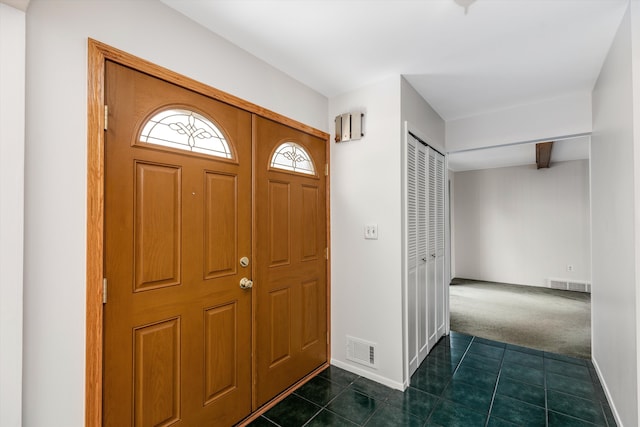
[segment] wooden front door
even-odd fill
[[[105,275],[108,281],[107,300],[104,309],[103,426],[229,426],[251,413],[251,348],[252,290],[239,288],[242,277],[251,278],[251,267],[242,267],[241,257],[251,260],[251,114],[247,112],[123,66],[107,61],[105,87],[108,121],[105,143]]]
[[[256,275],[255,298],[257,298],[255,319],[256,337],[255,367],[256,373],[256,405],[260,406],[327,361],[327,339],[326,212],[325,141],[267,119],[254,116],[253,136],[254,140],[254,175],[255,197],[254,212],[256,236],[254,247]]]

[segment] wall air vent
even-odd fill
[[[573,291],[591,293],[591,287],[590,283],[582,281],[575,281],[564,279],[557,279],[547,278],[547,285],[549,288],[556,289]]]
[[[347,359],[360,364],[377,369],[376,348],[377,344],[349,336],[347,336],[347,353],[346,357]]]

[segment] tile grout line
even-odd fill
[[[547,374],[546,359],[545,352],[542,353],[543,371],[543,380],[545,399],[545,423],[547,427],[549,427],[549,408],[548,399],[547,378]]]
[[[506,346],[505,346],[500,362],[500,366],[498,374],[492,395],[487,415],[487,419],[485,423],[485,427],[489,425],[490,420],[496,395],[502,372],[502,369],[506,352]]]

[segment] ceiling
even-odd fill
[[[431,106],[447,121],[564,95],[591,92],[609,47],[628,4],[628,0],[476,0],[466,10],[461,6],[470,0],[162,0],[166,4],[329,98],[394,75],[403,75]]]
[[[403,75],[445,121],[449,121],[561,96],[591,92],[629,0],[208,0],[160,0],[238,46],[330,98],[392,76]],[[535,164],[535,144],[531,143],[449,154],[449,167],[457,171],[529,164]],[[581,137],[557,142],[553,147],[552,162],[589,157],[589,137]]]

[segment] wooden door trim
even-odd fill
[[[327,164],[329,160],[329,134],[219,90],[95,40],[88,38],[88,69],[87,144],[87,218],[86,271],[86,344],[85,367],[85,427],[101,426],[102,422],[103,358],[103,311],[104,207],[104,128],[105,120],[104,107],[105,103],[104,88],[105,62],[109,60],[132,68],[258,115],[267,118],[325,140],[327,153]],[[330,332],[330,263],[327,259],[327,324]],[[329,193],[329,176],[326,182],[327,199],[326,203],[327,215],[327,246],[330,240]],[[330,361],[330,344],[327,344],[327,353]]]

